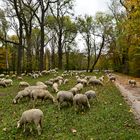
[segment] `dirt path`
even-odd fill
[[[121,74],[113,74],[116,76],[116,80],[115,85],[118,87],[122,94],[124,98],[131,107],[131,108],[130,112],[131,110],[135,116],[136,120],[140,123],[140,78],[136,78],[128,76]],[[137,84],[137,86],[136,87],[132,87],[128,84],[128,80],[131,79],[132,79],[136,80]]]

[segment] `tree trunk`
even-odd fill
[[[31,43],[31,36],[27,36],[26,40],[27,42],[27,66],[26,70],[28,70],[25,72],[30,73],[32,72],[32,56]]]
[[[21,22],[19,18],[19,40],[18,53],[17,66],[17,75],[20,75],[21,74],[22,62],[22,40],[23,32],[22,25],[23,27],[22,22],[22,20]]]
[[[98,61],[101,55],[102,50],[104,46],[105,40],[105,38],[103,34],[101,46],[99,52],[99,53],[96,60],[94,62],[91,69],[90,68],[90,72],[93,72],[94,68]]]
[[[62,53],[63,55],[62,48],[62,30],[60,30],[60,32],[58,42],[58,67],[61,71],[62,67]]]
[[[55,51],[54,46],[50,47],[52,48],[51,51],[52,49],[51,60],[51,68],[54,69],[55,67]]]
[[[41,20],[41,27],[40,25],[41,31],[41,42],[40,55],[40,71],[43,71],[44,69],[44,13],[42,10],[42,14],[41,17],[42,15]]]

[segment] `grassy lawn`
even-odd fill
[[[35,126],[33,124],[33,130],[30,134],[28,127],[26,132],[24,134],[22,129],[16,129],[16,123],[19,119],[23,111],[32,108],[32,103],[26,99],[21,100],[19,104],[12,104],[12,100],[17,93],[19,89],[18,90],[18,85],[19,81],[14,80],[14,85],[10,87],[4,88],[0,87],[0,140],[60,140],[140,140],[140,127],[135,121],[132,113],[129,106],[125,102],[122,97],[120,93],[112,83],[108,83],[103,87],[96,87],[92,88],[97,92],[97,100],[93,100],[91,103],[91,108],[85,112],[78,112],[76,113],[73,107],[64,107],[59,111],[56,105],[55,105],[48,100],[44,102],[39,101],[35,107],[42,110],[44,114],[43,127],[43,131],[41,135],[42,136],[38,136]],[[53,77],[53,74],[48,76],[44,76],[37,79],[33,79],[29,77],[24,77],[24,80],[28,82],[32,85],[34,85],[36,81],[45,81],[48,79]],[[68,75],[69,84],[60,86],[60,90],[68,90],[76,84],[76,80],[75,77],[69,77]],[[82,92],[83,93],[92,87],[85,87]],[[55,97],[57,93],[53,93],[50,88],[49,90]],[[72,128],[77,131],[74,133],[72,132]]]

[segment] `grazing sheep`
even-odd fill
[[[37,83],[36,81],[36,86],[42,86],[43,88],[43,85],[45,89],[47,89],[47,85],[46,85],[42,82],[38,81]]]
[[[112,82],[116,81],[116,77],[115,76],[111,76],[110,75],[109,80]]]
[[[45,85],[43,82],[40,81],[36,82],[37,87],[38,86],[41,85]]]
[[[82,94],[76,94],[73,98],[73,103],[75,107],[75,110],[79,109],[77,108],[84,109],[85,107],[90,108],[90,103],[89,105],[88,97],[86,95]]]
[[[63,81],[61,78],[58,82],[60,86],[61,84],[62,86]]]
[[[58,107],[60,111],[60,108],[62,104],[62,103],[67,102],[65,103],[70,103],[72,106],[73,102],[73,93],[69,91],[59,91],[57,94]]]
[[[81,83],[79,83],[76,85],[74,86],[79,90],[77,91],[81,91],[83,88],[83,84]]]
[[[5,75],[4,74],[0,74],[0,78],[4,78]]]
[[[27,110],[23,112],[21,117],[19,121],[17,123],[17,128],[21,127],[23,124],[24,128],[23,132],[25,132],[26,128],[26,124],[29,123],[33,122],[36,126],[37,127],[38,135],[42,134],[41,133],[42,126],[43,116],[44,116],[42,111],[39,109],[29,109],[31,110]]]
[[[31,85],[27,82],[23,81],[21,82],[19,82],[19,88],[24,88],[29,86]]]
[[[75,87],[74,87],[69,90],[69,91],[73,93],[73,95],[76,95],[78,93],[78,89]]]
[[[64,80],[64,84],[68,83],[69,81],[70,80],[66,79]]]
[[[88,84],[93,86],[94,85],[99,85],[103,86],[103,84],[100,80],[92,78],[91,78],[88,83]]]
[[[0,81],[0,86],[5,87],[7,87],[6,83],[4,81]]]
[[[133,87],[136,86],[136,81],[134,80],[128,80],[129,85]]]
[[[6,75],[5,78],[7,79],[11,76],[8,75]]]
[[[100,76],[102,77],[99,77],[99,79],[102,83],[104,80],[104,76]]]
[[[34,74],[31,76],[35,79],[39,77],[39,75],[35,73],[36,74]]]
[[[87,80],[86,79],[82,79],[78,78],[77,81],[77,83],[82,83],[85,87],[87,84]]]
[[[16,75],[14,73],[11,77],[12,79],[16,78]]]
[[[20,99],[24,98],[22,97],[27,97],[31,98],[31,94],[32,90],[37,89],[44,89],[44,90],[47,88],[42,85],[39,86],[29,86],[27,87],[23,90],[18,92],[18,93],[13,100],[14,105],[15,104],[20,101]]]
[[[19,80],[23,80],[23,78],[19,76],[16,78]]]
[[[53,84],[53,82],[49,81],[45,81],[44,83],[49,86],[52,86]]]
[[[89,100],[95,98],[96,98],[96,94],[95,91],[91,90],[90,90],[86,92],[85,93],[85,94]]]
[[[13,84],[13,80],[11,79],[4,79],[5,84],[8,86],[12,86]]]
[[[35,89],[31,91],[31,96],[34,101],[37,99],[40,99],[44,100],[49,99],[53,102],[55,102],[55,98],[49,93],[49,91],[41,89]]]
[[[24,89],[24,90],[18,92],[14,99],[13,100],[14,105],[15,104],[19,102],[23,97],[30,97],[30,92],[29,91]]]
[[[58,84],[57,83],[53,83],[52,87],[55,92],[56,92],[60,91],[58,89]]]

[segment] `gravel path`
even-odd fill
[[[131,107],[131,108],[130,112],[131,110],[135,116],[136,120],[140,123],[140,78],[136,78],[120,74],[113,74],[115,75],[117,80],[116,80],[115,84],[117,88],[118,86],[118,88],[122,94],[122,95],[127,102]],[[137,86],[136,87],[132,87],[128,84],[128,80],[131,79],[132,79],[136,80],[137,84]]]

